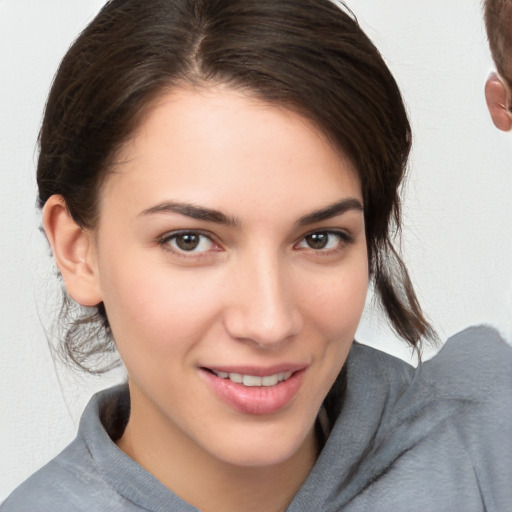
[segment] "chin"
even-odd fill
[[[225,463],[233,466],[249,468],[257,468],[281,465],[291,460],[305,456],[315,447],[314,428],[310,427],[299,431],[296,426],[293,430],[280,427],[266,428],[262,429],[257,426],[249,425],[239,430],[236,436],[230,436],[215,450],[216,454],[211,453]]]

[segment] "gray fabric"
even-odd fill
[[[416,370],[392,356],[355,343],[346,364],[346,391],[342,394],[342,378],[337,382],[328,400],[330,414],[336,413],[338,395],[344,395],[342,406],[327,442],[314,468],[288,508],[288,512],[336,511],[401,512],[421,511],[450,512],[504,512],[512,509],[512,348],[503,342],[495,331],[484,326],[466,330],[450,339],[436,357]],[[16,489],[0,508],[1,512],[156,511],[190,512],[197,510],[179,498],[119,449],[107,434],[102,422],[110,429],[122,428],[128,414],[129,398],[125,387],[116,387],[94,396],[84,412],[76,440],[53,460]]]

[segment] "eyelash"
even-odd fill
[[[158,244],[166,250],[185,257],[201,257],[209,253],[211,249],[196,252],[195,249],[201,245],[202,241],[207,240],[212,246],[214,251],[220,250],[219,246],[213,239],[212,235],[210,234],[195,230],[183,230],[166,234],[158,239]],[[302,251],[311,251],[317,254],[327,255],[335,253],[345,246],[354,243],[355,240],[353,236],[345,231],[327,230],[316,230],[303,235],[299,241],[294,244],[294,249]],[[338,242],[336,247],[331,248],[297,247],[303,243],[307,243],[307,238],[320,235],[324,235],[337,238]],[[171,246],[172,242],[186,236],[199,237],[200,239],[197,246],[188,251],[178,246]]]

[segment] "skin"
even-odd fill
[[[127,368],[131,400],[131,417],[118,446],[185,500],[204,511],[284,510],[308,475],[319,453],[313,429],[320,406],[347,357],[364,305],[368,283],[368,267],[361,188],[351,163],[335,150],[313,124],[296,114],[261,102],[241,92],[218,86],[207,89],[180,89],[168,92],[151,108],[136,134],[122,149],[101,191],[99,224],[93,232],[82,231],[70,220],[61,197],[53,196],[44,209],[44,224],[71,297],[88,306],[103,300],[120,354]],[[211,374],[204,368],[245,367],[262,372],[277,365],[301,367],[300,385],[285,405],[268,414],[242,412],[222,399],[210,385]],[[183,251],[182,229],[197,236],[198,246]],[[217,217],[195,218],[198,208],[218,211]],[[319,239],[327,242],[323,249],[313,243]],[[342,203],[344,208],[325,208]]]

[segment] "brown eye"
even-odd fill
[[[184,251],[192,251],[196,249],[199,245],[200,241],[200,236],[196,234],[192,233],[186,233],[188,234],[176,235],[175,240],[176,246],[180,249]]]
[[[333,236],[326,232],[318,232],[320,233],[315,233],[305,236],[305,240],[309,248],[315,249],[316,250],[323,249],[328,246],[329,238]]]
[[[160,241],[161,245],[175,252],[182,253],[189,253],[198,254],[207,252],[213,250],[216,246],[214,242],[207,236],[198,232],[174,232],[176,233],[171,233],[163,237]]]
[[[343,231],[315,231],[317,232],[312,232],[304,236],[295,247],[298,249],[304,249],[328,253],[326,252],[342,249],[347,244],[353,243],[354,239],[350,234]]]

